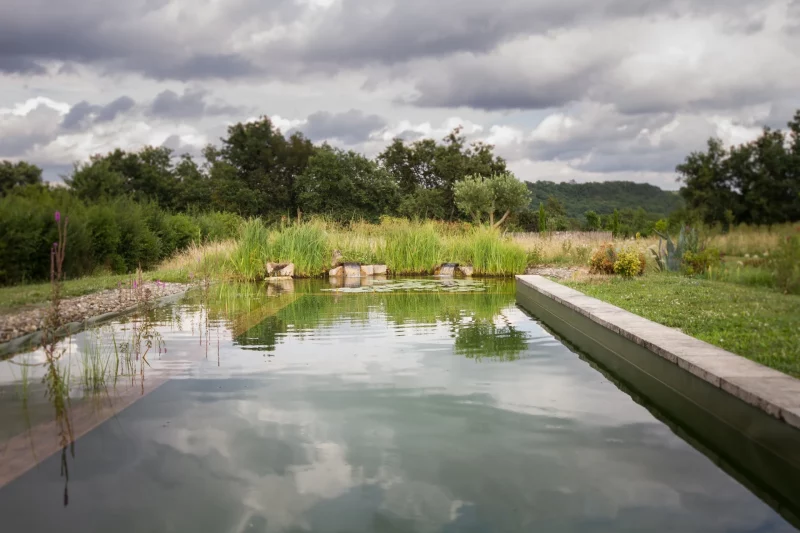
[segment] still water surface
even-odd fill
[[[43,353],[23,354],[0,364],[0,465],[0,529],[4,532],[327,532],[732,532],[796,531],[773,510],[674,433],[516,306],[512,282],[400,280],[356,288],[332,288],[327,282],[311,281],[271,285],[218,285],[192,291],[177,302],[65,340],[62,363],[69,366],[70,430],[78,440],[61,451],[53,423],[53,407],[41,382]],[[106,359],[103,380],[87,377],[86,368]]]

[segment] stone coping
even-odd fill
[[[800,380],[685,334],[675,329],[659,324],[570,288],[537,275],[518,275],[517,281],[602,326],[643,347],[701,379],[721,389],[745,402],[794,427],[800,428]]]

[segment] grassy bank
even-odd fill
[[[659,323],[679,329],[685,333],[796,377],[800,377],[800,296],[786,295],[767,289],[665,274],[654,274],[631,280],[617,278],[593,279],[563,282],[568,286]]]

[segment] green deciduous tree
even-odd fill
[[[601,222],[600,217],[595,211],[590,210],[585,213],[586,224],[586,228],[591,231],[599,230],[601,226]]]
[[[444,219],[448,216],[445,208],[444,195],[442,191],[438,189],[430,189],[418,188],[414,192],[403,197],[397,209],[399,215],[412,219],[424,218]]]
[[[263,117],[257,121],[237,124],[230,126],[219,150],[207,150],[212,180],[221,181],[224,188],[214,187],[215,193],[223,205],[229,206],[238,205],[240,214],[252,216],[282,213],[291,214],[297,207],[295,180],[305,169],[314,150],[313,144],[298,132],[287,138],[273,125],[269,118]],[[243,203],[239,203],[246,196],[250,197]]]
[[[771,224],[800,219],[800,110],[788,124],[788,132],[765,128],[758,139],[726,150],[719,139],[709,139],[706,152],[693,152],[676,168],[684,185],[680,192],[690,209],[698,214],[705,222]]]
[[[308,165],[304,172],[297,177],[295,185],[298,204],[304,212],[333,215],[338,218],[363,218],[376,221],[382,214],[393,213],[399,201],[398,186],[390,174],[374,162],[357,153],[323,146],[309,160]]]
[[[15,163],[5,160],[0,163],[0,196],[7,194],[12,188],[27,185],[36,185],[42,183],[42,170],[37,166],[22,161]]]
[[[539,232],[543,233],[547,231],[547,215],[546,210],[543,203],[540,201],[538,210],[539,228]]]
[[[120,172],[113,170],[111,161],[101,156],[93,156],[88,163],[75,163],[72,175],[64,179],[68,187],[73,190],[78,197],[85,201],[93,202],[122,195],[126,192],[125,178]]]
[[[530,194],[525,184],[516,179],[512,174],[505,172],[487,178],[479,175],[468,176],[455,184],[454,189],[455,202],[459,209],[466,214],[470,215],[478,223],[482,222],[484,215],[488,216],[489,224],[494,227],[499,227],[508,217],[512,212],[527,206],[530,201]],[[501,218],[495,222],[495,215],[502,213]]]
[[[438,211],[443,211],[450,220],[457,214],[454,192],[454,185],[467,175],[482,175],[486,176],[504,172],[506,168],[505,161],[493,154],[493,146],[479,142],[467,144],[466,139],[461,133],[461,128],[455,128],[440,144],[431,139],[420,140],[407,144],[402,139],[395,139],[378,157],[379,162],[393,176],[404,198],[416,194],[419,189],[434,190],[441,191],[437,196],[441,199],[441,210],[430,210],[432,217]],[[433,195],[427,195],[426,200],[432,199]]]

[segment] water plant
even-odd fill
[[[84,345],[81,354],[81,384],[84,391],[92,393],[104,390],[106,386],[106,378],[109,368],[111,355],[104,351],[98,331],[88,332],[84,340]]]

